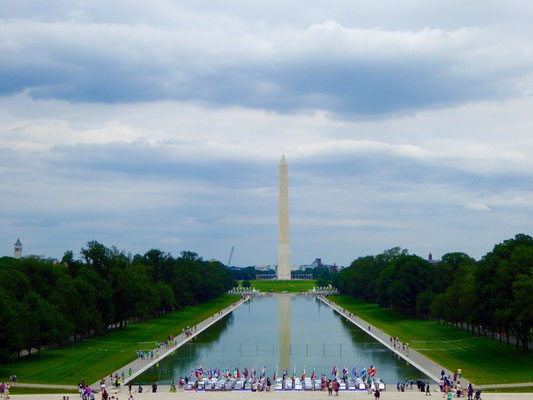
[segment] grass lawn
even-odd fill
[[[34,354],[19,361],[5,365],[0,365],[0,378],[5,379],[11,374],[16,374],[20,383],[66,384],[75,385],[83,380],[91,384],[132,361],[136,358],[136,350],[152,350],[158,342],[166,340],[170,334],[179,334],[185,326],[193,326],[234,302],[238,300],[241,296],[225,295],[213,300],[164,315],[148,321],[130,324],[123,330],[113,330],[103,337],[94,337],[72,346],[49,350],[43,350],[40,358]]]
[[[251,286],[262,292],[273,292],[277,293],[284,292],[289,292],[293,293],[306,292],[316,286],[316,280],[288,280],[284,281],[272,280],[250,280]],[[240,281],[240,285],[242,286],[242,281]]]
[[[13,386],[10,390],[10,395],[16,395],[39,394],[78,394],[78,390],[74,389],[63,389],[47,388],[43,388],[23,387]]]
[[[494,384],[524,382],[533,382],[533,353],[517,352],[512,344],[509,348],[505,343],[500,344],[496,341],[492,342],[490,338],[469,335],[465,330],[444,325],[437,322],[418,319],[356,299],[350,296],[338,295],[340,296],[329,296],[329,299],[392,336],[398,336],[400,341],[409,343],[411,347],[451,371],[461,367],[464,376],[469,380],[477,384]]]

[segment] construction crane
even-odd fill
[[[230,266],[234,250],[234,244],[231,249],[230,256],[229,254],[229,259],[227,265],[228,269]]]

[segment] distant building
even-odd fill
[[[433,260],[433,257],[431,251],[428,256],[428,262],[432,264],[436,264],[439,263],[439,260]]]
[[[323,266],[323,264],[321,258],[316,258],[311,265],[312,267],[313,268],[317,268],[315,267],[322,268]]]
[[[263,265],[259,266],[255,266],[255,269],[259,271],[264,271],[266,272],[272,270],[276,271],[276,266],[272,265]]]
[[[14,256],[16,259],[20,259],[22,256],[22,243],[21,243],[19,238],[18,238],[14,246]]]

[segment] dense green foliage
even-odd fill
[[[378,255],[358,258],[346,269],[341,272],[335,283],[341,292],[369,302],[376,302],[383,307],[388,307],[412,316],[431,317],[446,321],[458,326],[464,326],[474,333],[474,329],[481,330],[509,339],[510,335],[518,338],[516,345],[522,344],[522,349],[527,352],[533,321],[533,238],[520,234],[497,245],[478,262],[464,253],[447,253],[439,263],[432,263],[397,247]]]
[[[302,271],[291,271],[292,279],[303,279],[303,276],[307,276],[312,275],[312,279],[315,280],[321,279],[325,286],[329,285],[337,274],[337,272],[325,267],[315,267],[313,268],[309,267]],[[236,280],[246,280],[250,281],[255,280],[257,275],[272,275],[273,277],[277,274],[273,268],[267,271],[259,270],[252,266],[243,268],[231,267],[230,266],[229,271],[232,277]]]
[[[75,385],[82,380],[92,383],[117,370],[135,359],[137,350],[150,350],[154,348],[157,342],[165,341],[170,335],[181,333],[183,328],[197,324],[238,300],[241,296],[229,295],[224,295],[198,304],[185,307],[180,310],[166,313],[159,317],[129,324],[123,329],[112,329],[104,336],[96,336],[64,346],[44,350],[41,356],[24,357],[4,365],[0,364],[0,379],[5,379],[12,374],[17,374],[19,382],[30,383],[55,384]]]
[[[238,280],[248,280],[248,281],[256,279],[256,275],[275,275],[276,273],[274,269],[271,269],[267,271],[258,270],[253,266],[249,266],[242,268],[232,267],[228,268],[231,275],[233,279]]]
[[[170,254],[153,249],[142,255],[131,256],[113,247],[109,248],[95,241],[90,241],[81,251],[81,259],[75,260],[72,252],[66,252],[61,263],[33,258],[15,259],[6,257],[0,259],[0,279],[3,283],[0,293],[0,320],[4,322],[0,335],[0,357],[5,359],[24,350],[36,349],[40,351],[43,346],[61,345],[72,339],[76,341],[89,335],[103,335],[112,327],[124,327],[129,321],[146,319],[219,296],[236,285],[224,266],[220,263],[203,261],[196,253],[182,252],[180,257],[174,259]]]
[[[460,366],[465,378],[476,384],[504,384],[532,381],[533,359],[530,353],[518,352],[512,347],[492,341],[490,337],[472,335],[464,329],[459,329],[449,324],[445,325],[436,321],[413,317],[401,312],[382,307],[374,303],[370,303],[360,300],[348,295],[329,296],[329,299],[377,328],[394,337],[398,337],[400,341],[409,343],[411,348],[421,353],[453,373]]]

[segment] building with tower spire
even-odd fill
[[[19,238],[18,238],[14,246],[14,256],[16,259],[20,259],[22,256],[22,243],[21,243]]]
[[[434,260],[431,251],[428,256],[428,262],[432,264],[436,264],[439,263],[439,260]]]

